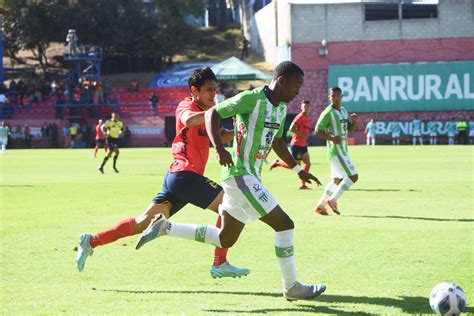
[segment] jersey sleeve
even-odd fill
[[[191,103],[189,102],[182,101],[178,106],[176,109],[175,113],[176,115],[176,120],[181,120],[181,117],[184,112],[188,110],[192,110]]]
[[[254,109],[256,105],[256,98],[255,94],[250,91],[244,91],[231,98],[228,99],[217,105],[215,108],[220,117],[224,119],[230,117],[236,116],[238,114],[250,114]]]
[[[328,112],[323,112],[321,116],[319,118],[316,124],[316,129],[320,131],[326,131],[326,130],[330,123],[330,113]]]

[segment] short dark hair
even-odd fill
[[[337,91],[341,93],[342,93],[342,92],[341,88],[340,88],[336,86],[334,87],[333,87],[328,90],[328,94],[331,94],[329,93]]]
[[[273,72],[273,79],[276,79],[281,76],[286,77],[297,74],[304,76],[304,72],[303,71],[299,66],[292,62],[288,61],[284,61],[277,65]]]
[[[303,99],[302,104],[310,104],[310,101],[308,100],[304,100]]]
[[[217,82],[217,79],[211,68],[207,67],[203,68],[202,68],[194,70],[191,74],[188,79],[188,86],[190,90],[191,90],[192,85],[193,86],[199,90],[207,81],[213,81]]]

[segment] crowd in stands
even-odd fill
[[[8,87],[5,85],[0,85],[0,94],[7,98],[7,100],[2,107],[0,116],[7,119],[11,118],[16,110],[21,110],[24,108],[30,108],[35,105],[48,101],[56,105],[56,119],[62,119],[64,115],[64,105],[77,105],[106,104],[112,101],[111,98],[112,87],[110,81],[106,79],[103,81],[92,81],[83,76],[76,83],[72,80],[63,79],[63,80],[58,79],[50,81],[45,79],[33,80],[28,80],[18,79],[17,81],[11,80]]]

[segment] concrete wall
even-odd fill
[[[441,0],[438,9],[438,18],[428,19],[412,19],[377,21],[365,21],[364,14],[364,4],[360,3],[340,4],[291,4],[292,43],[320,42],[323,38],[329,42],[334,41],[387,40],[452,37],[465,37],[474,36],[474,0]]]
[[[280,60],[282,54],[279,54],[278,49],[291,43],[291,36],[290,5],[285,1],[277,1],[276,3],[278,7],[275,7],[275,1],[269,4],[257,12],[253,17],[251,21],[250,31],[251,35],[251,50],[256,52],[265,58],[265,60],[275,66]],[[275,23],[276,19],[278,20],[278,24]]]

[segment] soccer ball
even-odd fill
[[[429,300],[432,310],[438,314],[447,315],[458,315],[464,311],[466,302],[464,292],[462,288],[454,283],[450,282],[442,282],[437,285],[432,289]]]

